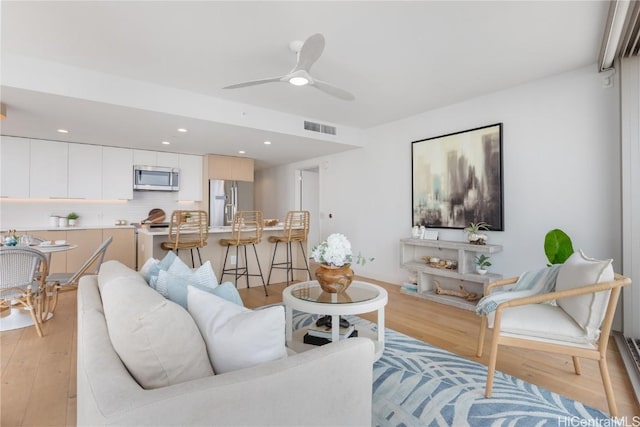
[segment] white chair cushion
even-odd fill
[[[284,358],[288,355],[285,344],[285,322],[284,309],[281,305],[254,311],[245,308],[214,295],[189,286],[188,291],[188,309],[196,323],[205,341],[210,360],[215,372],[219,374],[253,366],[266,362]]]
[[[205,344],[194,321],[186,310],[174,303],[167,300],[147,285],[142,276],[134,272],[141,282],[133,280],[128,276],[112,279],[100,290],[110,339],[118,355],[131,374],[143,388],[148,389],[163,387],[213,375],[213,371],[207,355]]]
[[[584,330],[574,321],[572,317],[559,307],[546,304],[530,304],[524,306],[512,307],[502,310],[500,335],[518,336],[525,338],[536,338],[541,341],[569,342],[593,348],[593,340],[589,338]],[[493,328],[495,312],[488,314],[489,327]]]
[[[586,257],[583,252],[579,251],[571,255],[560,268],[556,284],[556,291],[568,290],[592,284],[614,281],[614,273],[611,260],[597,260]],[[599,329],[603,320],[610,295],[610,291],[558,299],[556,304],[564,310],[587,332],[587,336],[592,339],[597,339],[599,335]]]

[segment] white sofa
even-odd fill
[[[374,353],[373,343],[365,338],[354,338],[330,344],[278,360],[223,374],[207,376],[180,383],[152,389],[143,389],[134,379],[112,345],[105,315],[101,294],[110,283],[98,285],[103,271],[118,272],[117,282],[131,284],[124,289],[140,290],[136,272],[121,265],[109,267],[110,262],[104,264],[99,276],[83,276],[78,286],[78,323],[77,422],[79,426],[114,425],[136,426],[141,425],[163,426],[168,425],[266,425],[281,426],[324,425],[328,426],[357,425],[371,425],[372,368]],[[136,308],[144,306],[143,301],[123,300],[121,304]]]

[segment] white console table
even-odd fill
[[[482,275],[475,272],[474,257],[482,254],[491,255],[502,251],[502,245],[476,245],[464,242],[405,238],[400,240],[400,266],[417,274],[417,291],[411,291],[403,287],[402,292],[408,294],[473,311],[477,301],[468,301],[463,298],[449,295],[440,295],[435,292],[435,281],[439,282],[440,288],[459,291],[461,286],[468,292],[484,295],[486,285],[494,281],[502,279],[501,275],[493,273]],[[422,260],[423,256],[437,257],[443,260],[449,260],[457,263],[457,270],[434,267]]]

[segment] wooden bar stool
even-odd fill
[[[201,254],[199,249],[207,245],[208,231],[208,217],[206,211],[198,210],[177,210],[172,212],[168,235],[169,241],[161,243],[161,249],[175,251],[177,255],[181,249],[189,249],[191,253],[192,267],[195,267],[193,249],[197,250],[200,266],[202,262]]]
[[[266,297],[268,294],[255,245],[261,242],[263,231],[263,215],[261,211],[238,211],[234,216],[232,224],[231,239],[221,239],[219,242],[221,246],[226,246],[226,250],[221,277],[221,281],[225,274],[232,274],[234,277],[234,282],[237,288],[237,279],[243,276],[246,278],[247,289],[249,286],[249,276],[256,276],[261,278]],[[255,274],[250,274],[248,269],[247,246],[252,245],[254,251],[259,273]],[[226,265],[230,247],[235,247],[236,256],[236,261],[235,266],[227,268]],[[240,266],[239,249],[242,245],[244,249],[244,266]]]
[[[303,243],[307,241],[309,229],[310,217],[309,211],[290,211],[286,214],[283,233],[281,236],[270,236],[268,240],[275,245],[270,269],[267,284],[270,284],[270,278],[273,269],[285,269],[287,276],[286,281],[288,286],[290,281],[288,276],[291,276],[291,281],[294,281],[293,270],[306,270],[311,281],[311,275]],[[293,266],[292,242],[298,242],[301,248],[306,268],[296,267]],[[274,263],[279,243],[285,243],[286,257],[285,262]]]

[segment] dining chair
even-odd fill
[[[221,282],[225,274],[232,274],[234,277],[234,283],[237,288],[237,279],[245,276],[248,289],[249,285],[249,276],[253,276],[260,277],[266,296],[268,296],[267,288],[263,276],[257,252],[255,245],[261,242],[264,227],[263,218],[263,213],[260,211],[237,211],[233,217],[231,235],[230,239],[220,239],[219,244],[226,247],[225,257],[223,263],[222,273],[220,278]],[[259,273],[249,273],[247,251],[246,247],[250,244],[253,248]],[[231,247],[235,247],[235,264],[228,268],[226,267],[229,251]],[[239,247],[243,247],[244,251],[244,266],[240,266]]]
[[[285,218],[283,233],[280,235],[273,235],[268,238],[268,241],[275,244],[267,282],[269,286],[271,276],[273,269],[286,269],[286,281],[287,287],[294,279],[294,270],[302,270],[306,271],[311,281],[311,275],[308,262],[303,243],[307,241],[308,237],[310,220],[310,215],[309,211],[287,211]],[[305,268],[293,266],[293,258],[292,243],[299,242],[305,264]],[[285,261],[276,263],[275,260],[279,242],[283,243],[285,248]]]
[[[46,277],[46,297],[44,301],[44,313],[53,313],[57,305],[58,293],[62,288],[69,287],[77,287],[80,277],[86,274],[98,274],[106,253],[108,247],[111,243],[114,237],[110,237],[104,241],[80,267],[79,269],[72,273],[54,273]]]
[[[479,305],[491,307],[492,301],[497,303],[494,311],[482,314],[480,330],[477,347],[477,357],[482,356],[485,333],[488,327],[493,329],[485,393],[486,398],[491,397],[499,346],[508,346],[556,353],[571,356],[575,373],[581,375],[580,358],[590,359],[598,362],[610,414],[615,417],[618,413],[607,365],[606,356],[613,319],[622,287],[631,284],[630,279],[614,273],[609,260],[608,273],[597,265],[585,267],[593,271],[585,273],[584,268],[569,259],[560,267],[553,291],[521,297],[522,291],[491,292],[504,286],[517,285],[520,278],[506,279],[489,284]],[[508,298],[510,293],[516,298]]]
[[[192,265],[195,268],[193,249],[196,249],[201,266],[202,264],[200,249],[207,245],[208,234],[208,216],[206,211],[200,210],[176,210],[172,212],[169,228],[168,241],[161,243],[161,249],[175,251],[176,256],[181,249],[190,249]]]
[[[43,336],[41,325],[43,317],[43,294],[45,290],[45,279],[48,268],[46,256],[38,250],[27,247],[1,247],[0,252],[0,306],[4,310],[13,310],[12,305],[19,304],[28,311],[39,336]],[[9,323],[9,319],[5,317],[0,321]],[[15,314],[11,313],[8,318]]]

